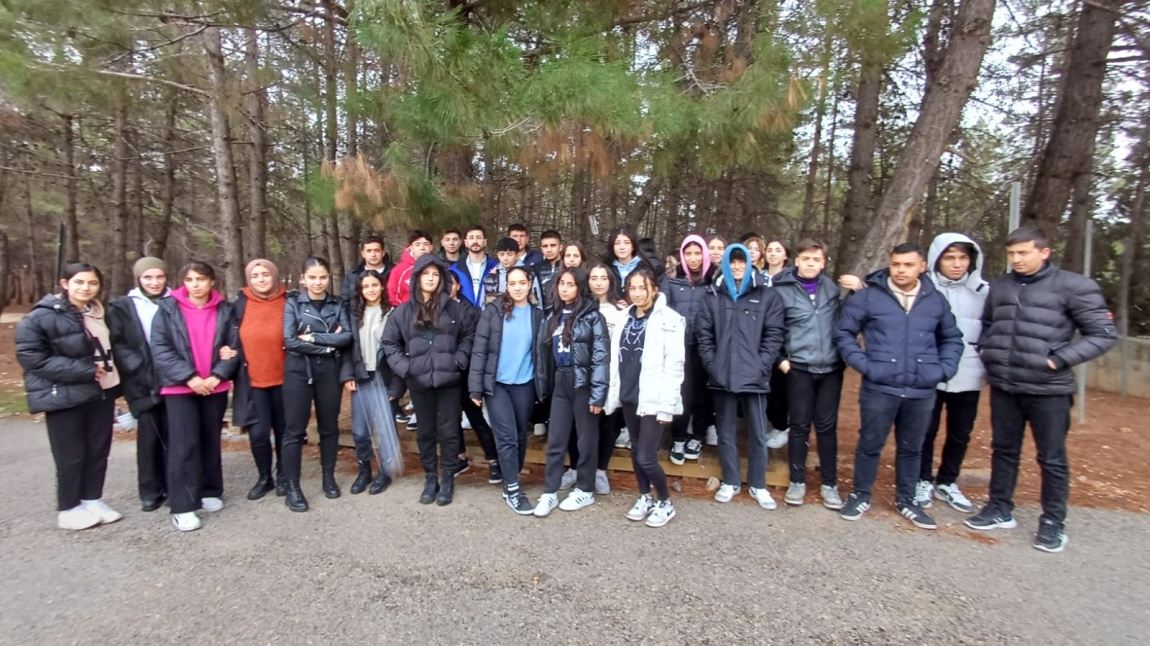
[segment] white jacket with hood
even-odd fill
[[[944,233],[937,236],[930,245],[927,261],[931,279],[950,304],[951,310],[963,335],[964,347],[957,374],[951,380],[938,384],[937,389],[947,392],[965,392],[982,390],[985,378],[985,371],[975,347],[981,333],[984,304],[989,292],[989,285],[982,277],[984,255],[980,247],[974,240],[960,233]],[[971,268],[965,276],[957,280],[949,280],[938,271],[938,262],[946,249],[956,243],[967,243],[975,249]]]
[[[655,416],[659,422],[669,422],[683,411],[681,388],[684,377],[685,337],[685,319],[667,305],[666,295],[658,293],[648,317],[644,338],[640,369],[638,404],[636,412],[638,416]],[[619,367],[619,345],[613,338],[611,358],[611,379],[605,411],[609,415],[620,406]],[[628,315],[635,310],[633,306],[627,311]],[[626,324],[626,317],[619,328]]]

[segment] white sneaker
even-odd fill
[[[202,528],[202,521],[195,512],[180,513],[172,514],[172,522],[176,529],[182,532],[194,531]]]
[[[217,512],[222,510],[224,506],[222,499],[215,497],[206,497],[201,500],[201,509],[206,512]]]
[[[766,488],[761,488],[749,487],[749,493],[752,498],[755,499],[762,508],[768,510],[774,510],[777,508],[777,504]]]
[[[718,446],[718,436],[716,427],[713,424],[706,429],[705,443],[710,446]]]
[[[657,503],[647,518],[646,522],[646,526],[655,528],[665,526],[676,514],[675,508],[670,500],[666,500]]]
[[[417,415],[413,412],[408,415],[408,421],[405,426],[410,431],[417,430],[418,424]]]
[[[102,500],[90,500],[88,501],[82,501],[82,506],[89,512],[96,515],[99,518],[100,524],[108,524],[113,523],[122,519],[123,515],[107,506]]]
[[[564,511],[575,511],[593,504],[595,500],[593,492],[588,492],[575,488],[568,495],[558,507]]]
[[[806,492],[806,483],[791,482],[784,496],[784,501],[787,505],[796,506],[803,506]]]
[[[83,504],[68,510],[58,512],[58,527],[62,529],[76,531],[87,529],[101,524],[101,519],[99,515],[91,511]]]
[[[935,488],[934,495],[937,499],[947,502],[954,509],[963,513],[969,513],[974,510],[971,502],[959,489],[957,484],[940,484]]]
[[[923,480],[919,480],[916,485],[915,489],[914,502],[920,507],[924,509],[931,507],[932,503],[932,495],[934,492],[934,488],[931,482]]]
[[[600,495],[607,495],[611,493],[611,489],[609,479],[606,471],[597,469],[595,479],[595,494]]]
[[[471,430],[472,426],[470,421],[466,414],[463,414],[461,418],[461,430]]]
[[[715,493],[714,498],[717,502],[726,503],[732,500],[734,496],[741,492],[741,486],[733,486],[725,483],[720,485],[719,489]]]
[[[768,433],[766,444],[769,449],[779,449],[787,445],[789,435],[789,431],[785,430],[771,429]]]
[[[842,510],[844,503],[836,486],[820,485],[820,495],[823,501],[824,507],[833,510]]]
[[[633,507],[627,512],[626,516],[629,520],[636,521],[643,521],[652,511],[656,504],[654,500],[647,493],[639,496]]]
[[[409,402],[404,406],[404,410],[410,413],[414,411],[414,407],[413,403]]]
[[[615,448],[631,449],[632,447],[630,435],[628,430],[625,426],[621,431],[615,443]]]
[[[559,504],[558,498],[557,494],[551,493],[552,494],[543,493],[540,497],[536,506],[533,511],[533,515],[540,518],[548,516]]]
[[[572,488],[577,482],[577,472],[575,469],[569,468],[563,474],[559,488],[562,490]]]
[[[534,425],[534,435],[538,437],[546,435],[547,431],[547,425],[543,423],[538,423]]]

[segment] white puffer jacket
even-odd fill
[[[936,388],[948,392],[965,392],[982,390],[985,378],[985,370],[975,347],[981,334],[983,309],[989,290],[989,285],[982,277],[984,255],[979,245],[967,236],[957,233],[943,233],[936,237],[929,248],[927,262],[933,282],[950,303],[951,310],[963,335],[964,347],[957,374],[949,381],[940,383]],[[972,260],[972,269],[960,280],[950,280],[939,273],[937,264],[944,251],[954,243],[966,243],[974,246],[975,254]]]
[[[681,388],[684,377],[685,335],[685,319],[668,306],[665,295],[659,292],[648,318],[644,338],[639,381],[639,400],[636,413],[641,417],[654,415],[660,422],[669,422],[683,411]],[[611,379],[605,411],[610,414],[620,406],[619,359],[619,337],[612,332]],[[617,327],[620,334],[635,306],[631,307]]]

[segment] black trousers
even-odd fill
[[[67,511],[80,505],[82,500],[97,500],[102,498],[109,454],[111,446],[115,399],[105,393],[106,397],[65,410],[46,412],[45,419],[49,441],[56,467],[57,493],[58,511]]]
[[[560,487],[570,436],[574,433],[577,438],[579,456],[574,466],[577,472],[577,485],[581,491],[593,492],[599,433],[599,423],[598,416],[590,412],[590,388],[575,388],[574,371],[562,369],[555,372],[555,386],[552,394],[544,488],[544,493],[556,493]]]
[[[981,391],[952,392],[938,391],[929,427],[923,441],[921,465],[919,479],[941,485],[947,485],[955,483],[959,475],[977,415]],[[946,436],[937,477],[932,476],[934,446],[941,424],[941,416],[945,405],[947,420]]]
[[[141,501],[149,502],[158,500],[166,495],[167,489],[166,469],[168,446],[165,407],[162,402],[152,408],[141,413],[137,420],[137,435],[136,450],[139,497]]]
[[[683,412],[674,418],[671,427],[673,441],[688,441],[691,437],[704,438],[707,427],[714,424],[714,408],[712,392],[707,386],[707,373],[698,354],[698,345],[686,347],[684,367],[684,378],[681,388]]]
[[[839,369],[828,373],[816,374],[793,367],[787,374],[787,384],[789,407],[789,432],[788,449],[790,482],[806,483],[806,463],[809,450],[810,427],[814,425],[820,464],[821,485],[837,486],[837,430],[840,399],[843,382],[843,370]]]
[[[772,429],[784,430],[789,428],[789,401],[786,375],[776,365],[772,370],[770,382],[770,391],[767,397],[767,418]]]
[[[173,514],[191,512],[201,509],[201,498],[222,496],[223,482],[221,450],[221,428],[228,401],[228,393],[222,392],[207,396],[195,395],[165,395],[165,403],[168,420],[169,451],[168,460],[169,507]]]
[[[934,395],[920,399],[910,399],[869,390],[864,386],[859,395],[861,426],[855,457],[854,492],[864,499],[870,499],[872,487],[877,476],[881,454],[893,424],[896,441],[896,502],[911,503],[914,498],[916,480],[921,457],[922,440],[926,432],[934,402]]]
[[[282,392],[285,422],[285,430],[282,448],[283,473],[285,478],[298,481],[300,477],[303,446],[306,442],[307,430],[314,402],[321,457],[321,467],[326,470],[335,468],[338,450],[338,421],[342,395],[342,385],[339,380],[339,369],[334,356],[310,357],[296,357],[288,355],[289,368],[294,363],[305,361],[310,362],[311,384],[301,371],[290,369],[286,371]]]
[[[1017,394],[991,387],[992,464],[988,504],[995,506],[1000,513],[1011,513],[1014,507],[1013,496],[1018,476],[1021,447],[1024,439],[1026,424],[1030,424],[1037,450],[1037,461],[1041,470],[1041,501],[1043,509],[1042,517],[1062,525],[1065,521],[1070,482],[1066,440],[1070,425],[1071,395],[1048,396]]]
[[[285,431],[285,417],[282,385],[265,388],[252,388],[251,398],[256,409],[257,422],[248,429],[251,450],[258,472],[262,475],[272,473],[273,455],[273,430],[274,432],[274,455],[277,459],[275,476],[279,478],[283,478],[283,443]]]
[[[607,470],[615,449],[615,443],[624,425],[623,411],[620,409],[611,414],[599,414],[599,430],[597,470]],[[577,465],[577,457],[571,463]]]
[[[475,405],[471,400],[465,388],[461,388],[462,399],[461,403],[463,414],[466,415],[483,450],[485,459],[489,461],[498,461],[498,453],[492,428],[484,417],[480,406]],[[466,444],[463,430],[460,425],[458,433],[461,450]]]
[[[459,385],[427,391],[410,390],[410,396],[419,420],[416,432],[421,464],[426,474],[440,474],[440,467],[442,477],[451,477],[459,462],[459,455],[463,447],[460,443],[461,401],[463,388]]]
[[[516,491],[519,486],[519,476],[522,469],[527,447],[527,441],[531,426],[531,416],[534,403],[534,384],[529,382],[522,384],[505,384],[496,382],[491,396],[486,398],[498,453],[498,461],[503,470],[505,491]]]
[[[646,494],[654,487],[658,501],[669,500],[669,490],[665,473],[659,462],[658,451],[662,441],[664,428],[653,415],[637,416],[637,407],[625,403],[622,407],[625,421],[632,437],[632,463],[640,494]]]

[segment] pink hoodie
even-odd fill
[[[205,378],[211,376],[211,369],[215,359],[214,341],[217,329],[217,320],[218,306],[224,301],[219,292],[213,290],[210,294],[208,301],[203,307],[198,307],[190,301],[186,287],[182,286],[171,292],[171,296],[177,303],[185,322],[192,353],[195,370],[200,377]],[[160,395],[187,395],[195,393],[188,386],[165,386],[160,390]],[[212,392],[217,393],[226,392],[230,389],[231,381],[222,381]]]
[[[702,276],[706,276],[711,266],[710,257],[706,240],[698,235],[693,234],[685,237],[680,248],[680,258],[681,268],[684,276],[693,283],[697,282],[700,278],[689,275],[686,262],[683,253],[687,246],[694,243],[700,247],[702,254]]]

